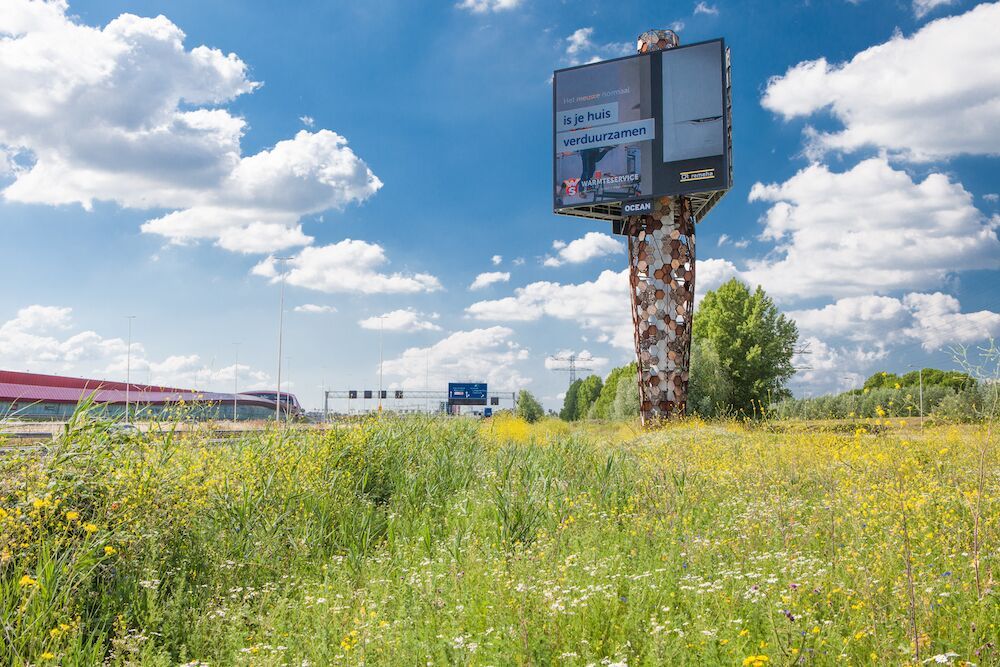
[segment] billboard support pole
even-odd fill
[[[625,216],[623,230],[628,236],[630,297],[638,371],[638,383],[642,424],[647,427],[662,419],[684,415],[687,403],[695,274],[695,221],[689,196],[656,198],[651,215]],[[638,53],[674,48],[679,45],[679,37],[671,30],[649,30],[638,37]]]

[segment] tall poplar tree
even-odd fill
[[[715,290],[707,293],[700,303],[693,320],[693,337],[697,343],[707,343],[718,359],[718,363],[728,380],[728,404],[734,411],[748,415],[759,414],[760,407],[791,395],[785,385],[795,372],[792,362],[798,333],[795,323],[781,313],[759,285],[753,293],[747,285],[736,279],[732,279]]]

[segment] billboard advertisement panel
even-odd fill
[[[643,212],[652,198],[728,189],[730,185],[728,65],[724,43],[722,39],[565,69],[554,72],[554,212],[579,216],[599,212],[599,217],[617,217]]]
[[[650,86],[650,58],[632,57],[556,72],[555,77],[555,209],[612,201],[619,202],[637,198],[652,189],[652,141],[656,133]]]
[[[448,402],[453,405],[486,405],[487,399],[487,383],[448,383]]]
[[[658,196],[725,189],[729,187],[728,130],[725,53],[720,40],[660,52],[661,64],[660,80],[662,107],[662,159],[658,171]]]

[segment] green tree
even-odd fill
[[[891,389],[897,386],[902,386],[902,380],[896,373],[881,372],[873,374],[866,380],[862,388],[870,390],[885,388]]]
[[[542,406],[530,392],[526,390],[520,390],[518,398],[516,415],[529,423],[533,423],[539,420],[545,414]]]
[[[942,386],[956,391],[976,387],[977,383],[975,379],[968,374],[960,371],[948,371],[932,368],[925,368],[920,371],[911,371],[902,376],[887,372],[878,372],[867,378],[863,386],[867,389],[889,388],[915,387],[920,384],[922,375],[923,387]]]
[[[570,384],[564,398],[564,404],[559,414],[560,418],[565,421],[573,421],[576,417],[576,411],[577,399],[582,380],[579,379]]]
[[[590,409],[588,417],[596,419],[609,419],[613,417],[614,402],[619,382],[623,381],[635,383],[637,376],[637,364],[633,362],[626,365],[612,369],[605,380],[600,395]]]
[[[700,343],[709,341],[731,386],[729,405],[738,412],[752,414],[759,406],[791,395],[784,385],[795,372],[791,362],[798,335],[796,324],[781,313],[759,285],[752,293],[747,285],[736,279],[732,279],[704,297],[693,319],[693,338]]]
[[[618,382],[611,416],[615,419],[631,419],[636,417],[639,413],[640,404],[639,397],[638,380],[636,375],[632,375],[631,379],[623,377]]]
[[[718,416],[725,413],[732,400],[732,384],[710,339],[694,340],[692,344],[688,393],[688,412],[697,414],[706,418]]]
[[[584,419],[588,417],[588,414],[591,408],[596,402],[603,388],[603,382],[600,376],[594,375],[590,375],[582,380],[577,397],[574,420]]]

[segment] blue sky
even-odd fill
[[[1000,335],[998,211],[1000,184],[1000,56],[993,47],[1000,25],[1000,5],[957,0],[805,2],[562,2],[542,0],[468,0],[464,2],[71,2],[13,1],[0,8],[0,230],[4,246],[0,300],[0,368],[124,379],[126,315],[134,315],[134,380],[229,389],[237,349],[243,388],[275,383],[278,297],[273,256],[291,256],[285,324],[286,381],[308,407],[321,405],[320,387],[376,388],[379,315],[383,315],[386,386],[442,388],[447,380],[488,380],[494,389],[528,388],[555,408],[567,381],[545,358],[564,351],[587,352],[600,373],[632,358],[622,249],[604,224],[551,215],[551,71],[559,67],[631,53],[636,35],[651,27],[675,27],[684,43],[725,36],[733,56],[735,187],[698,227],[698,293],[734,275],[764,286],[798,322],[809,350],[792,385],[800,396],[848,387],[875,370],[951,364],[946,347]]]

